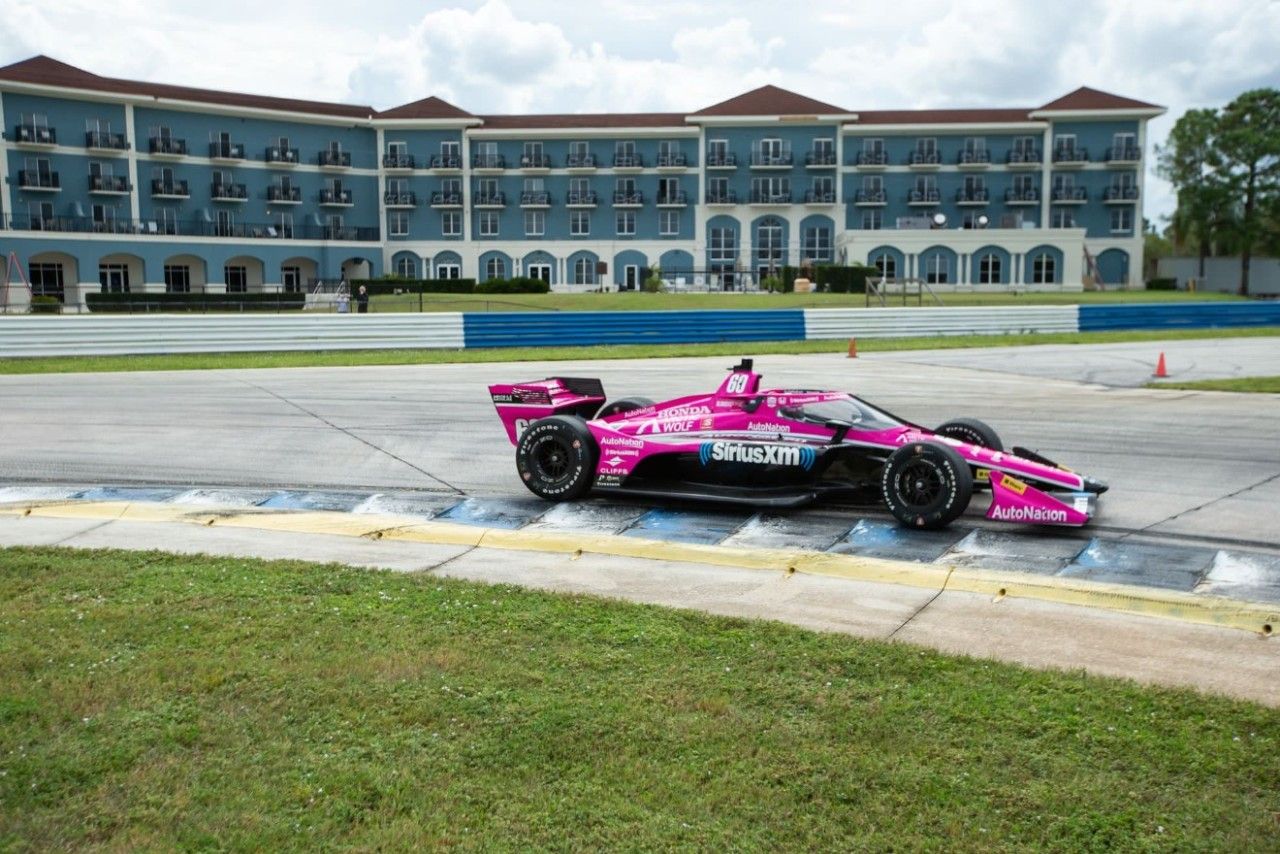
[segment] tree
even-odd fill
[[[1216,139],[1220,121],[1218,113],[1215,109],[1197,109],[1188,111],[1176,122],[1164,146],[1157,146],[1157,172],[1175,187],[1178,204],[1171,223],[1173,240],[1180,245],[1196,244],[1199,260],[1198,276],[1203,279],[1205,272],[1205,261],[1216,233],[1223,225],[1229,208],[1230,191],[1221,174],[1221,160]]]
[[[1274,214],[1280,204],[1280,89],[1255,89],[1241,94],[1224,109],[1220,119],[1217,138],[1223,176],[1238,202],[1242,200],[1239,223],[1241,263],[1240,295],[1248,295],[1250,266],[1253,248],[1260,242],[1271,242],[1266,230],[1275,226]]]

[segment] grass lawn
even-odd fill
[[[1163,388],[1197,390],[1206,390],[1236,392],[1280,394],[1280,376],[1268,376],[1192,381],[1170,381],[1152,382],[1147,385],[1152,388]]]
[[[1280,823],[1280,712],[1256,705],[1068,673],[1042,672],[767,623],[438,579],[307,564],[130,552],[12,549],[0,551],[0,849],[406,849],[423,847],[601,849],[1084,849],[1263,850],[1274,844]]]
[[[629,345],[454,350],[408,349],[299,352],[277,352],[8,358],[0,361],[0,374],[303,367],[327,367],[525,361],[538,360],[553,361],[675,357],[680,356],[727,356],[847,352],[848,342],[844,339],[827,341],[735,342],[700,344]],[[955,336],[858,340],[859,353],[901,350],[1020,346],[1038,344],[1080,344],[1194,339],[1279,336],[1280,327],[1249,328]]]

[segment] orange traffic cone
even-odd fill
[[[849,339],[848,352],[848,358],[857,358],[857,347],[855,338]]]
[[[1159,356],[1156,368],[1153,377],[1158,378],[1167,378],[1168,374],[1166,366],[1165,355],[1162,351]]]

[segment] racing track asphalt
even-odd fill
[[[512,452],[486,393],[485,384],[558,375],[601,377],[610,397],[642,395],[657,399],[711,391],[733,357],[650,360],[95,374],[0,376],[0,481],[173,484],[428,490],[453,495],[520,495],[525,492],[515,476]],[[1008,445],[1021,444],[1112,484],[1101,500],[1098,525],[1114,531],[1247,543],[1280,549],[1275,507],[1280,504],[1280,396],[1144,389],[1158,352],[1165,352],[1175,378],[1274,373],[1280,338],[874,353],[852,360],[836,354],[759,357],[766,387],[848,389],[902,417],[928,425],[964,414],[992,423]]]

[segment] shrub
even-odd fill
[[[1161,277],[1148,280],[1146,286],[1148,290],[1163,291],[1172,291],[1177,289],[1177,279],[1170,277]]]
[[[876,268],[859,265],[844,266],[840,265],[820,265],[815,268],[814,280],[821,290],[833,293],[864,293],[866,289],[866,281],[869,275],[874,276],[877,272]]]
[[[62,309],[62,304],[57,297],[44,295],[40,295],[31,297],[29,312],[33,314],[60,314]]]
[[[290,293],[242,293],[220,294],[180,293],[90,293],[86,295],[86,304],[91,312],[112,312],[143,313],[147,312],[258,311],[299,310],[304,307],[306,296],[303,292]]]
[[[760,281],[761,289],[773,293],[782,293],[784,288],[782,277],[778,276],[767,276]],[[792,285],[794,288],[794,279]]]
[[[647,293],[657,293],[662,292],[666,289],[661,276],[661,268],[655,265],[649,271],[647,276],[642,284],[643,291]]]
[[[550,289],[549,283],[538,278],[526,277],[514,277],[507,279],[492,279],[475,285],[475,292],[486,294],[535,294],[548,293]]]

